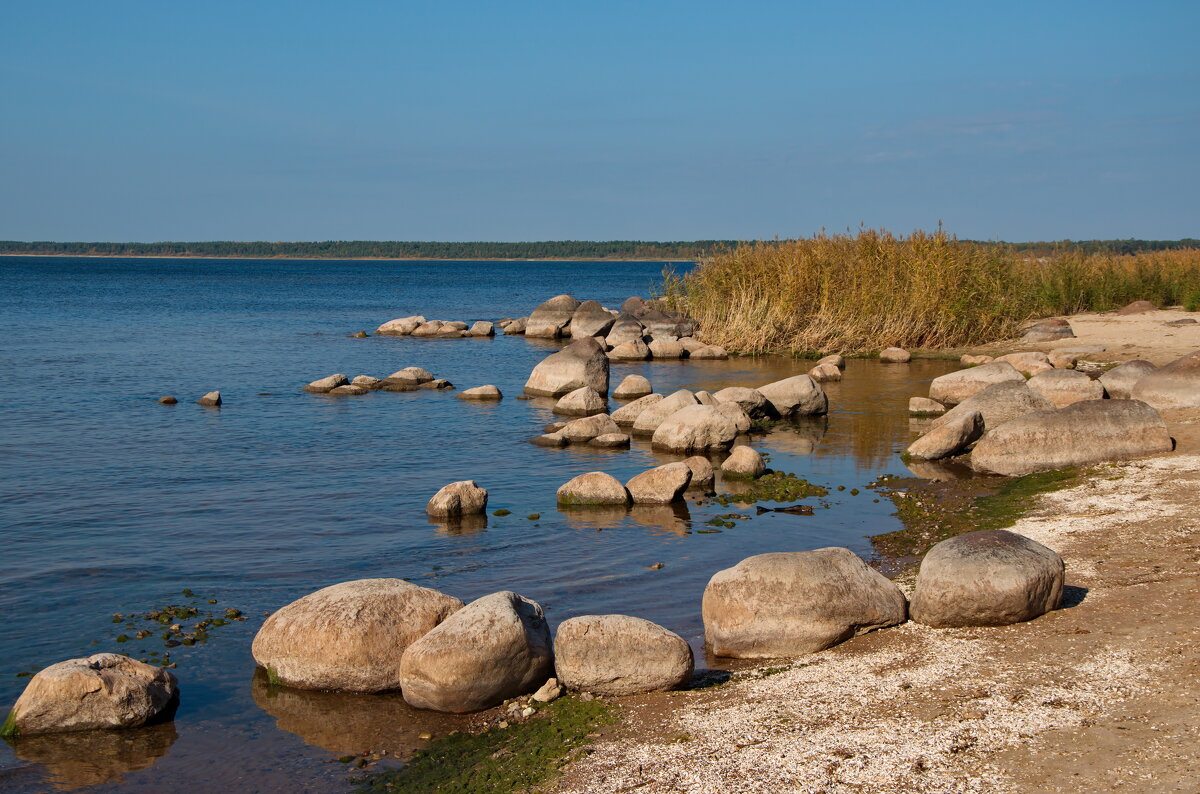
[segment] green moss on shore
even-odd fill
[[[548,781],[586,741],[587,735],[616,718],[612,710],[600,700],[585,701],[565,696],[541,709],[537,716],[525,722],[476,734],[455,734],[435,741],[412,757],[402,769],[367,774],[356,780],[359,792],[403,792],[410,794],[429,792],[452,792],[456,794],[479,794],[527,790]]]
[[[748,489],[739,494],[727,494],[715,497],[714,501],[724,506],[734,503],[748,504],[765,501],[780,502],[791,502],[810,497],[823,497],[828,495],[828,489],[811,483],[791,473],[771,471],[754,481]],[[723,477],[729,476],[723,473]]]

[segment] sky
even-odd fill
[[[997,240],[1200,237],[1200,2],[654,2],[392,1],[186,3],[4,0],[0,5],[0,239],[59,241],[725,239],[793,237],[866,226],[902,233],[939,224],[965,238]]]

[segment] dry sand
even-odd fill
[[[1139,314],[1121,315],[1115,312],[1082,314],[1064,317],[1071,325],[1076,337],[1048,343],[1029,343],[1010,341],[992,344],[969,351],[992,355],[1029,350],[1048,351],[1100,345],[1106,348],[1105,352],[1083,354],[1084,359],[1100,362],[1122,362],[1135,359],[1144,359],[1159,366],[1200,349],[1200,313],[1173,309],[1153,311]],[[1171,326],[1167,323],[1188,319],[1197,320],[1196,324]]]

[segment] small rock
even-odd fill
[[[350,384],[346,384],[334,388],[327,393],[332,396],[359,396],[367,394],[369,390],[361,386]]]
[[[650,381],[642,375],[631,374],[622,380],[622,381],[613,392],[613,397],[617,399],[628,400],[636,399],[651,394],[653,390]]]
[[[206,394],[196,401],[198,405],[209,407],[220,407],[222,404],[221,392],[217,391],[213,391]]]
[[[687,353],[678,341],[669,341],[654,339],[648,346],[651,356],[655,359],[676,359],[683,358]]]
[[[551,702],[561,696],[563,690],[556,677],[551,677],[532,695],[532,699],[538,702],[546,703]]]
[[[467,330],[467,335],[471,337],[491,337],[495,335],[495,328],[492,322],[485,321],[477,321]]]
[[[169,405],[173,405],[177,404],[178,400],[172,396],[169,395],[161,397],[157,400],[160,404]]]
[[[418,388],[428,390],[449,390],[454,388],[453,384],[445,378],[437,378],[420,384]]]
[[[452,517],[485,513],[488,496],[486,489],[480,488],[472,479],[449,484],[440,489],[428,502],[426,512],[430,517]]]
[[[765,464],[760,453],[748,446],[742,445],[733,448],[731,454],[723,463],[721,467],[723,477],[729,478],[756,479],[765,472]]]
[[[502,395],[498,387],[490,384],[467,389],[456,395],[457,399],[479,401],[494,401],[502,399]]]
[[[1028,327],[1021,340],[1028,342],[1044,342],[1053,341],[1076,336],[1067,321],[1063,319],[1047,319]]]
[[[807,373],[818,382],[823,382],[840,381],[842,378],[842,373],[840,368],[833,364],[819,364]]]
[[[364,338],[368,338],[369,334],[365,331],[360,331],[350,335],[350,338],[357,338],[361,339]]]
[[[590,472],[571,479],[557,489],[557,501],[559,505],[575,506],[628,505],[630,497],[624,486],[615,478],[605,472]]]
[[[992,356],[984,355],[979,355],[965,354],[960,357],[960,363],[966,366],[976,366],[993,362],[995,360]]]
[[[664,395],[652,393],[637,399],[614,411],[611,416],[617,424],[625,426],[634,425],[641,413],[657,403],[665,399]]]
[[[628,448],[631,443],[630,436],[623,433],[606,433],[593,438],[588,442],[590,446],[613,449]]]
[[[375,377],[364,375],[358,375],[352,379],[351,384],[370,390],[374,390],[380,388],[383,384],[383,380]]]
[[[560,398],[552,409],[554,413],[579,416],[586,416],[604,413],[607,407],[606,399],[590,386],[585,386],[572,391]]]
[[[820,359],[816,362],[816,366],[820,366],[828,364],[835,366],[840,369],[845,369],[846,365],[846,360],[841,354],[831,354]]]
[[[346,375],[339,373],[314,381],[303,387],[303,390],[312,393],[327,393],[340,386],[347,385],[349,381]]]

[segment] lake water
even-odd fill
[[[409,314],[468,321],[523,316],[544,299],[563,292],[615,306],[659,281],[663,263],[298,261],[0,258],[0,399],[4,407],[0,451],[0,712],[8,708],[28,680],[17,673],[108,649],[140,657],[166,650],[158,636],[116,643],[134,631],[111,617],[194,601],[204,610],[241,609],[249,619],[212,629],[207,643],[169,648],[181,686],[181,703],[174,723],[147,729],[0,743],[0,790],[88,787],[108,791],[346,791],[346,767],[330,759],[371,748],[402,754],[421,744],[419,734],[452,731],[462,719],[411,711],[398,696],[357,696],[270,689],[256,675],[248,647],[265,613],[330,583],[369,577],[405,577],[467,600],[508,588],[541,602],[553,624],[580,613],[628,613],[656,621],[689,639],[703,667],[700,597],[710,574],[754,553],[843,545],[870,556],[869,536],[900,528],[889,503],[865,487],[881,473],[908,474],[897,455],[912,439],[905,403],[951,365],[930,360],[892,366],[852,359],[842,382],[828,385],[831,415],[754,438],[772,466],[830,488],[811,518],[708,504],[614,512],[560,512],[554,504],[556,487],[577,474],[602,469],[622,480],[674,457],[653,453],[642,439],[629,450],[543,449],[524,442],[555,418],[548,400],[516,400],[530,369],[560,343],[501,336],[490,339],[348,338],[348,334]],[[645,374],[659,392],[760,384],[809,370],[812,361],[772,358],[613,364],[612,385],[631,372]],[[414,364],[463,388],[494,382],[506,396],[499,404],[472,404],[432,390],[334,398],[300,392],[304,383],[336,372],[382,376]],[[423,505],[440,486],[472,478],[490,491],[489,510],[512,510],[481,527],[451,529],[428,522]],[[753,517],[720,532],[705,522],[732,511]],[[214,388],[225,398],[219,411],[192,404]],[[155,402],[166,393],[180,398],[174,407]]]

